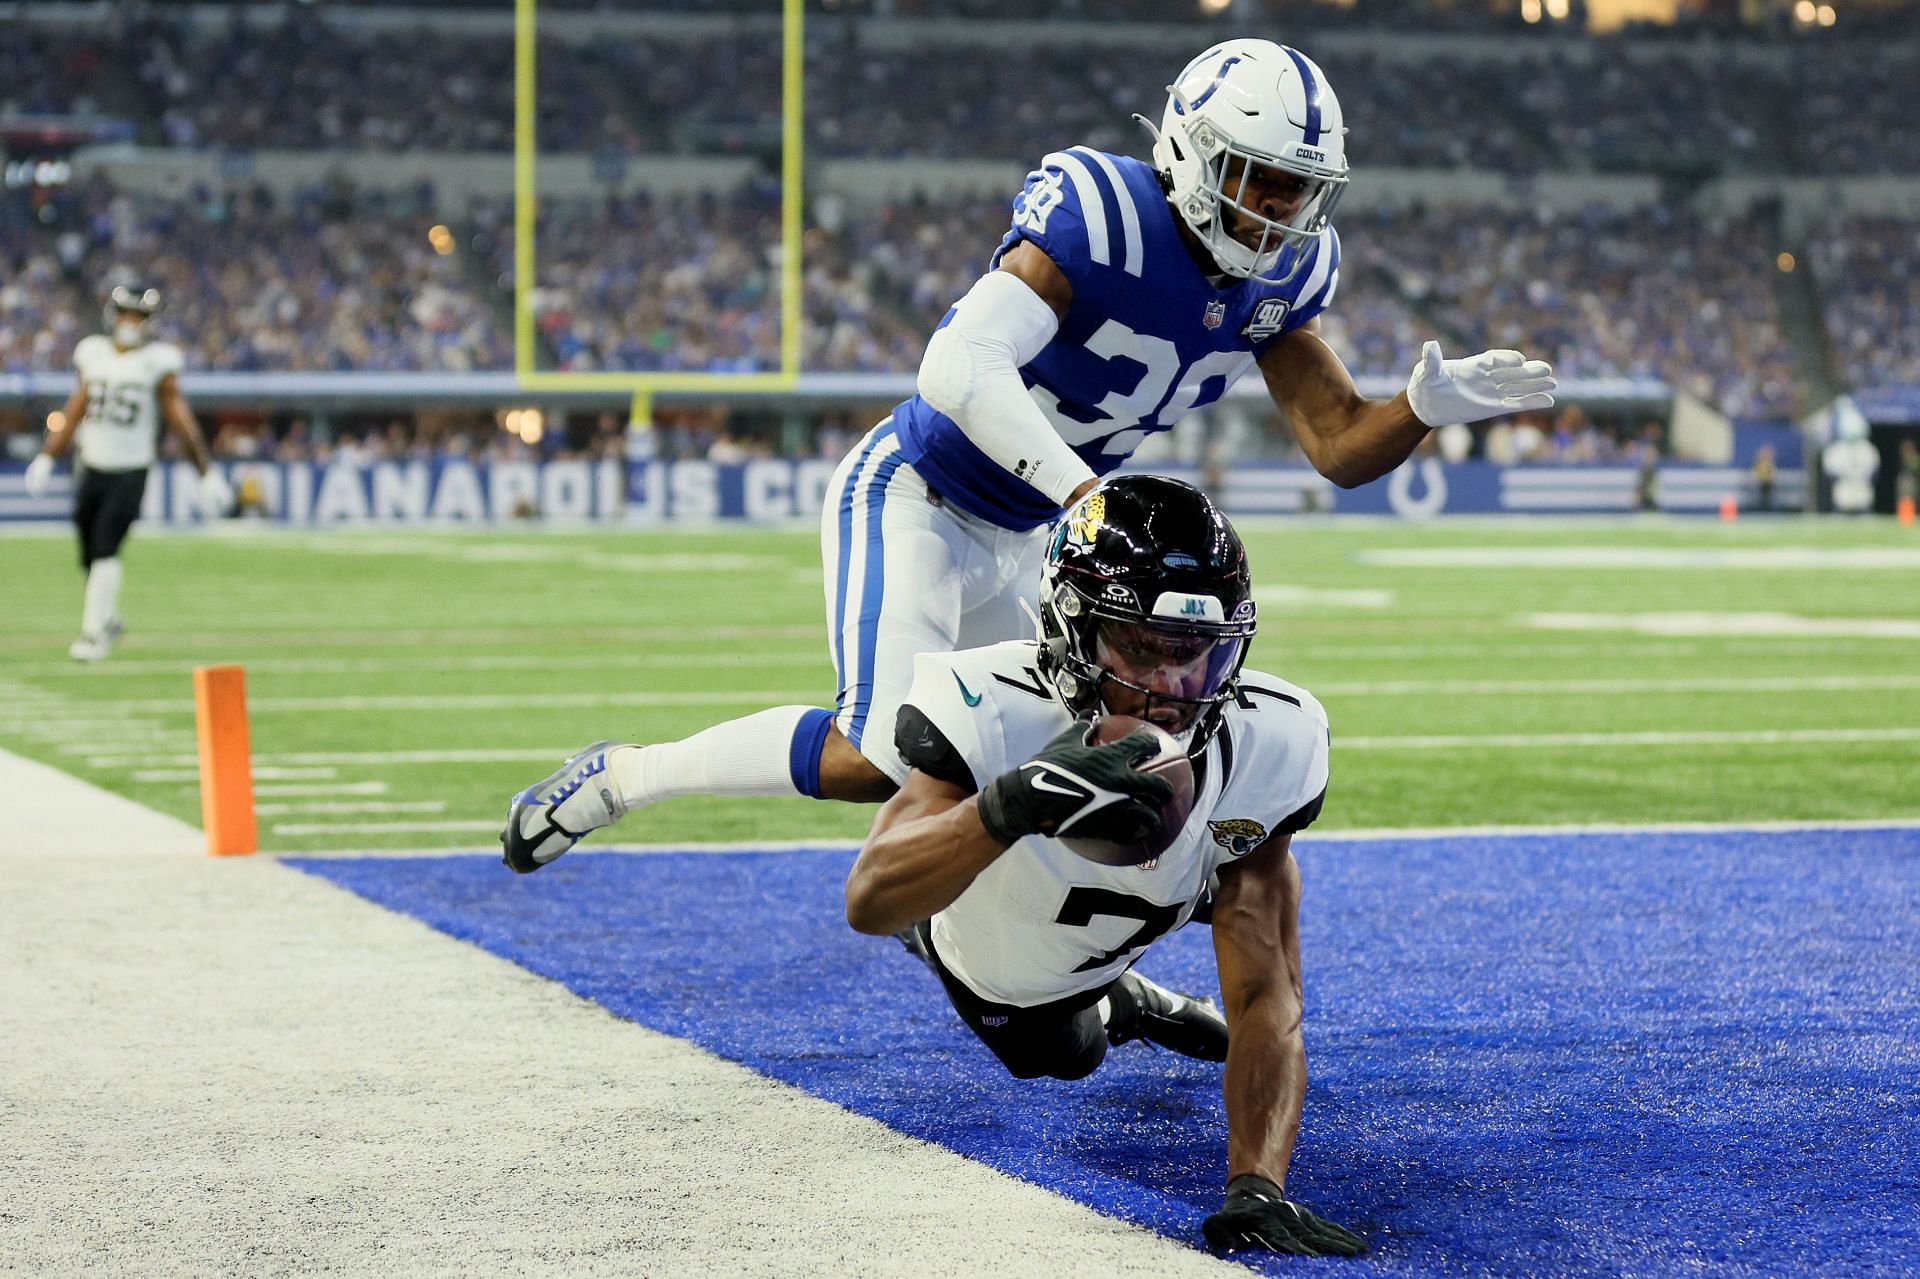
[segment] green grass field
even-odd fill
[[[397,529],[370,533],[233,531],[169,536],[138,529],[126,552],[128,635],[109,662],[88,669],[66,660],[82,587],[67,535],[14,535],[0,542],[0,744],[196,823],[190,670],[199,663],[246,665],[264,846],[274,850],[488,847],[509,793],[546,772],[564,751],[600,737],[666,740],[765,705],[832,698],[813,530],[462,533]],[[1920,817],[1920,538],[1887,522],[1484,522],[1419,525],[1326,520],[1248,526],[1263,627],[1251,663],[1315,690],[1334,724],[1334,776],[1322,828]],[[869,814],[830,802],[685,799],[630,818],[615,831],[619,843],[857,838]]]

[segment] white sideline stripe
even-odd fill
[[[169,750],[177,752],[193,745],[192,735],[176,731],[169,731],[148,736],[139,734],[118,736],[117,740],[57,744],[55,749],[61,755],[97,755],[136,746],[151,752]],[[50,738],[55,734],[45,734]]]
[[[71,831],[37,828],[13,858],[24,812],[9,814],[0,967],[8,973],[0,1108],[35,1120],[6,1127],[9,1163],[52,1171],[9,1185],[5,1252],[34,1273],[192,1279],[207,1275],[680,1274],[989,1274],[1024,1279],[1061,1275],[1245,1276],[1243,1268],[1091,1210],[625,1019],[513,964],[270,858],[153,857],[124,839],[138,825],[179,826],[130,804],[135,817],[93,855],[76,855]],[[102,792],[12,757],[0,757],[0,784],[11,795],[54,783],[63,801],[46,809],[99,815]],[[753,1230],[732,1230],[687,1188],[756,1185]],[[75,1227],[76,1187],[86,1198],[85,1228]]]
[[[1920,726],[1862,729],[1823,729],[1629,732],[1492,735],[1453,735],[1335,738],[1335,750],[1413,750],[1469,748],[1520,748],[1602,746],[1762,745],[1920,741]]]
[[[1538,629],[1569,631],[1619,630],[1664,637],[1774,636],[1894,639],[1920,639],[1920,618],[1813,617],[1775,612],[1729,613],[1677,612],[1650,612],[1646,613],[1542,613],[1521,615],[1518,621]]]
[[[1851,570],[1920,569],[1920,548],[1826,548],[1802,546],[1763,548],[1667,547],[1625,548],[1598,546],[1551,547],[1411,548],[1364,550],[1353,553],[1354,561],[1372,566],[1403,567],[1683,570]]]
[[[320,697],[265,697],[248,699],[248,714],[301,713],[412,710],[469,710],[620,707],[692,707],[742,705],[771,706],[795,702],[816,703],[820,689],[800,691],[766,690],[740,690],[705,692],[600,692],[501,694],[408,694]],[[159,699],[86,703],[92,708],[109,708],[137,714],[193,713],[192,700]]]
[[[360,823],[277,823],[271,828],[275,835],[300,836],[322,834],[358,834],[452,832],[499,832],[502,827],[501,821],[454,820],[450,821],[403,821]]]
[[[0,839],[0,858],[60,858],[100,854],[205,854],[205,841],[201,830],[43,764],[0,749],[0,793],[32,796],[33,802],[16,804],[8,815],[5,836]],[[7,909],[11,928],[20,903],[10,900]]]
[[[378,813],[418,812],[425,813],[446,811],[446,801],[394,801],[334,802],[320,801],[316,802],[269,803],[255,805],[256,815],[267,816]]]
[[[314,784],[298,783],[284,784],[272,783],[253,787],[256,796],[277,796],[281,797],[335,795],[378,795],[387,793],[390,788],[386,782],[370,781],[351,783],[324,783]]]
[[[1920,830],[1920,816],[1865,819],[1813,819],[1746,822],[1677,822],[1562,824],[1532,824],[1394,828],[1312,829],[1296,837],[1296,848],[1316,843],[1349,842],[1438,841],[1508,837],[1698,833],[1781,833],[1831,831],[1893,831]],[[586,856],[696,853],[716,855],[801,852],[844,853],[858,850],[858,842],[824,839],[746,842],[699,842],[580,847],[566,854],[569,858]],[[444,846],[421,848],[336,849],[275,853],[280,857],[304,859],[360,859],[491,855],[491,850]]]

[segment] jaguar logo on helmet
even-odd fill
[[[1105,519],[1106,509],[1106,495],[1096,492],[1088,496],[1076,509],[1069,521],[1068,538],[1074,545],[1092,545]]]
[[[1244,856],[1267,839],[1267,829],[1260,823],[1250,819],[1227,819],[1207,822],[1215,842],[1235,857]]]

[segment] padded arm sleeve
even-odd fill
[[[996,270],[984,275],[956,305],[954,317],[930,338],[917,379],[921,398],[954,421],[986,456],[1064,507],[1076,487],[1095,476],[1091,469],[1064,441],[1027,391],[1019,370],[1039,354],[1058,332],[1058,316],[1029,286],[1009,272]]]

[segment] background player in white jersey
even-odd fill
[[[902,937],[935,970],[959,1016],[1016,1077],[1081,1078],[1099,1066],[1110,1044],[1143,1037],[1192,1056],[1224,1061],[1229,1138],[1227,1203],[1204,1226],[1213,1245],[1348,1255],[1365,1250],[1360,1238],[1286,1201],[1283,1191],[1303,1107],[1306,1079],[1297,919],[1299,882],[1289,840],[1318,815],[1328,780],[1328,727],[1322,707],[1301,688],[1241,668],[1256,622],[1245,552],[1229,523],[1197,489],[1157,476],[1123,476],[1104,484],[1069,511],[1051,541],[1042,578],[1043,638],[921,658],[897,723],[896,744],[911,767],[898,794],[880,811],[846,884],[848,922],[861,932]],[[1102,865],[1073,852],[1058,835],[1128,842],[1159,825],[1169,784],[1132,766],[1156,747],[1146,733],[1092,746],[1085,717],[1105,712],[1144,718],[1184,738],[1195,767],[1194,806],[1176,835],[1161,831],[1152,860],[1133,866]],[[1201,1001],[1161,989],[1131,970],[1153,941],[1188,922],[1208,900],[1226,1020]]]
[[[1370,402],[1315,330],[1337,287],[1341,246],[1329,219],[1349,175],[1341,108],[1323,73],[1305,54],[1267,41],[1240,39],[1209,48],[1177,76],[1154,141],[1152,163],[1077,147],[1048,155],[1014,202],[1012,222],[987,272],[953,308],[927,345],[917,390],[847,456],[831,482],[821,524],[830,648],[838,677],[837,711],[785,706],[719,725],[684,741],[634,748],[599,742],[514,799],[502,837],[508,865],[529,872],[632,809],[680,794],[796,794],[860,801],[884,799],[907,772],[889,737],[917,655],[1007,639],[1027,630],[1019,603],[1030,592],[1051,521],[1138,447],[1257,367],[1316,469],[1340,485],[1362,484],[1394,470],[1433,427],[1552,405],[1551,368],[1506,350],[1449,362],[1428,342],[1403,394]]]
[[[184,359],[178,346],[149,339],[152,320],[161,305],[158,290],[115,287],[104,311],[109,334],[88,336],[74,350],[76,385],[62,411],[62,420],[30,464],[25,478],[30,493],[45,492],[57,460],[74,443],[77,452],[74,518],[86,581],[81,632],[68,651],[76,660],[97,661],[107,656],[122,627],[118,606],[122,577],[119,550],[141,507],[149,469],[155,460],[162,421],[176,432],[202,476],[202,502],[209,511],[223,513],[233,500],[223,475],[211,468],[211,456],[177,379]]]

